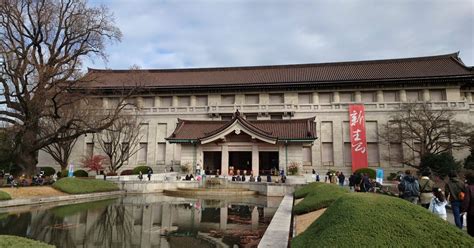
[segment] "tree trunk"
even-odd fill
[[[22,173],[28,176],[32,176],[36,174],[37,173],[36,168],[36,166],[38,162],[37,156],[37,152],[35,151],[21,150],[17,156],[16,162],[18,166],[22,169]]]
[[[60,163],[60,167],[61,171],[66,170],[68,166],[68,164],[63,161]]]

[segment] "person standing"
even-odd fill
[[[467,231],[470,236],[474,237],[474,173],[470,172],[472,173],[467,174],[466,177],[468,186],[466,186],[464,199],[462,203],[462,207],[461,211],[464,213],[467,213]]]
[[[148,170],[147,177],[148,175],[148,179],[150,182],[151,179],[152,171],[150,167]]]
[[[342,187],[344,186],[345,178],[344,174],[342,173],[344,172],[340,172],[338,177],[339,181],[339,185]]]
[[[432,192],[433,196],[431,200],[430,201],[428,209],[431,212],[438,216],[444,220],[447,220],[447,216],[446,209],[447,202],[440,188],[433,188]]]
[[[433,198],[433,192],[434,182],[429,178],[430,172],[429,170],[426,170],[422,172],[422,176],[419,182],[420,192],[420,204],[427,209],[429,208],[431,199]]]
[[[353,174],[349,177],[349,187],[351,192],[354,192],[355,190],[355,186],[356,178],[355,173],[351,173]]]
[[[446,183],[445,188],[445,192],[447,196],[447,199],[450,201],[454,219],[455,223],[458,228],[462,229],[463,225],[463,219],[460,213],[461,213],[461,206],[464,196],[465,187],[464,182],[463,182],[458,178],[456,173],[452,171],[449,175],[449,181]]]
[[[419,195],[419,185],[418,181],[415,177],[411,175],[411,170],[406,170],[405,175],[398,186],[401,198],[406,200],[414,204],[417,204]]]

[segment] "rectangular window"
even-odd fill
[[[279,93],[275,94],[269,94],[269,100],[270,104],[279,104],[284,103],[284,94],[282,93]]]
[[[172,97],[170,96],[164,96],[160,97],[160,106],[163,107],[171,107],[172,105]]]
[[[367,143],[367,150],[368,160],[369,166],[378,167],[380,162],[379,155],[379,150],[378,143]]]
[[[178,96],[178,106],[190,106],[190,96]]]
[[[408,102],[415,102],[420,101],[421,97],[420,91],[418,90],[407,90],[406,93],[406,97]]]
[[[341,92],[339,93],[340,101],[341,102],[353,102],[354,100],[354,92]]]
[[[439,89],[435,90],[430,90],[430,100],[433,101],[445,101],[446,99],[446,91],[443,89]]]
[[[326,142],[322,143],[322,159],[323,165],[334,165],[333,160],[334,162],[333,149],[333,143],[331,142]]]
[[[204,95],[198,95],[200,96],[196,96],[196,106],[207,106],[208,104],[208,96]]]
[[[154,107],[155,104],[154,103],[155,100],[154,97],[144,97],[143,100],[143,107],[148,108],[150,108]]]
[[[124,161],[128,161],[128,160],[130,156],[129,151],[130,153],[129,148],[129,143],[124,142],[123,144],[122,142],[121,151],[121,156],[122,156],[121,160]]]
[[[345,166],[352,166],[352,156],[351,143],[349,142],[345,142],[344,144],[344,148],[343,152],[344,162]]]
[[[298,96],[298,103],[301,104],[312,104],[313,102],[313,94],[311,93],[299,93]]]
[[[399,92],[397,91],[383,91],[384,102],[398,102],[399,100]]]
[[[375,102],[376,100],[376,93],[373,91],[368,91],[364,92],[361,92],[361,98],[362,102]]]
[[[272,114],[271,116],[270,114],[270,119],[273,120],[282,120],[283,118],[284,117],[280,114]]]
[[[167,124],[165,123],[158,123],[157,132],[157,137],[158,141],[164,141],[165,138],[167,138]]]
[[[329,103],[333,102],[333,93],[319,93],[319,103],[324,103],[322,104]]]
[[[139,154],[138,157],[138,162],[141,163],[146,163],[147,161],[147,143],[140,143],[139,146],[140,144],[140,149],[138,153]]]
[[[159,142],[157,145],[157,163],[159,164],[163,164],[165,163],[166,155],[166,143],[164,142]]]
[[[232,115],[222,115],[221,118],[221,120],[225,121],[229,121],[234,117]]]
[[[245,97],[245,103],[248,104],[259,104],[259,95],[257,94],[246,94]]]
[[[88,157],[91,157],[93,155],[94,151],[94,143],[86,143],[86,151],[85,155]]]
[[[303,147],[303,162],[306,164],[311,164],[312,160],[312,152],[311,147]]]
[[[257,120],[257,115],[255,114],[246,114],[245,116],[247,120]]]
[[[221,98],[221,104],[227,105],[231,105],[235,104],[235,95],[222,95]]]
[[[389,152],[389,160],[390,166],[395,167],[402,167],[402,165],[401,161],[403,160],[403,156],[402,145],[401,143],[390,143]]]
[[[324,142],[333,142],[333,123],[330,121],[324,121],[322,122],[321,123],[321,141]]]

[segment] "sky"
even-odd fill
[[[128,69],[133,65],[144,69],[189,68],[267,65],[334,62],[382,59],[437,55],[458,52],[466,65],[474,67],[474,0],[315,0],[311,1],[301,0],[177,0],[173,1],[159,0],[89,0],[89,4],[107,6],[114,15],[116,23],[124,35],[120,43],[111,43],[107,45],[108,61],[104,62],[98,59],[92,59],[86,62],[85,66],[95,68]]]

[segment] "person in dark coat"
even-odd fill
[[[474,237],[474,173],[472,172],[471,172],[466,175],[467,182],[467,186],[465,187],[465,191],[464,198],[462,202],[461,211],[462,212],[467,214],[467,231],[470,236]]]
[[[354,192],[355,190],[355,183],[356,177],[354,172],[349,178],[349,185],[351,192]]]
[[[150,169],[148,169],[148,173],[147,174],[149,182],[151,180],[152,170]]]
[[[450,201],[454,219],[455,223],[458,228],[462,229],[463,225],[463,219],[461,215],[460,216],[461,210],[461,206],[463,199],[461,199],[461,192],[465,192],[465,186],[463,181],[458,178],[456,172],[451,172],[449,175],[449,180],[445,185],[445,194],[447,197],[448,201]]]
[[[339,185],[342,187],[344,186],[345,176],[342,171],[341,173],[340,171],[340,174],[338,176],[339,181]]]
[[[257,182],[261,182],[261,180],[262,180],[260,175],[258,175],[257,180]]]

